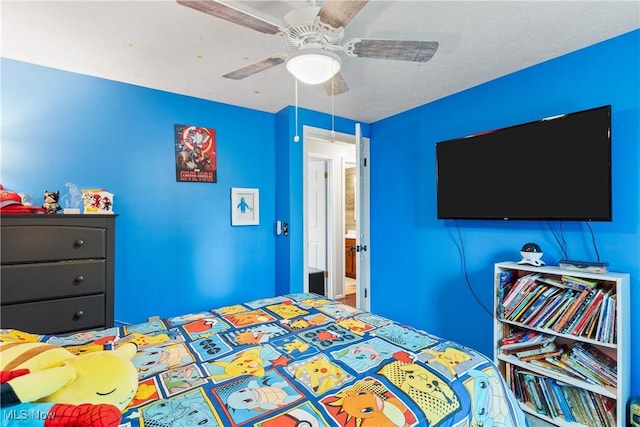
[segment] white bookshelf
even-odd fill
[[[551,266],[538,267],[510,262],[502,262],[494,265],[494,293],[495,297],[494,312],[494,359],[500,370],[512,387],[516,388],[517,375],[511,375],[515,371],[526,371],[543,382],[548,378],[578,389],[588,391],[615,401],[616,418],[613,425],[620,426],[627,425],[626,415],[626,404],[630,396],[630,357],[629,353],[630,325],[629,301],[630,297],[630,279],[627,273],[613,273],[601,274],[569,270]],[[503,311],[503,299],[518,279],[529,274],[539,274],[544,278],[550,278],[560,281],[563,275],[597,282],[597,288],[605,289],[616,295],[613,303],[616,311],[615,324],[610,326],[616,330],[614,342],[604,342],[600,339],[560,332],[547,326],[542,328],[539,324],[533,325],[507,319]],[[516,330],[521,331],[531,331],[554,337],[554,341],[570,350],[575,343],[583,343],[594,347],[615,360],[617,375],[616,386],[594,383],[574,376],[567,372],[562,372],[523,361],[514,354],[504,354],[501,349],[501,339]],[[577,426],[584,425],[577,422],[568,422],[560,415],[538,413],[532,403],[520,401],[523,410],[558,426]],[[503,272],[511,272],[511,283],[501,288],[500,277]],[[595,417],[595,425],[600,425]]]

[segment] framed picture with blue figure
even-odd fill
[[[234,226],[259,225],[259,189],[255,188],[231,188],[231,225]]]

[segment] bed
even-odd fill
[[[122,414],[122,426],[259,426],[263,427],[314,426],[526,426],[525,418],[515,399],[492,362],[485,356],[464,346],[390,320],[311,293],[299,293],[264,299],[138,324],[67,335],[38,335],[27,338],[67,347],[74,352],[117,347],[127,342],[135,342],[139,350],[133,360],[138,372],[139,386],[136,396]],[[0,333],[2,341],[14,339],[17,331],[5,330]]]

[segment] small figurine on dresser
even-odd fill
[[[44,209],[46,214],[56,214],[61,208],[58,202],[59,198],[59,191],[54,192],[48,191],[44,191],[44,202],[42,206]]]

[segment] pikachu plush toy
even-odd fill
[[[136,369],[131,361],[137,350],[135,344],[129,343],[111,351],[98,351],[76,355],[62,347],[40,342],[1,342],[0,347],[0,414],[4,426],[19,426],[23,427],[40,426],[48,427],[67,426],[88,426],[115,427],[120,424],[122,410],[133,400],[138,384]]]

